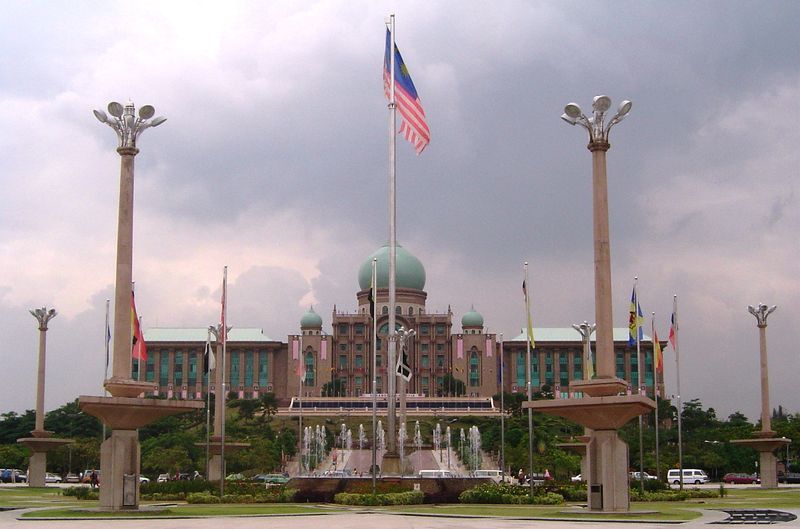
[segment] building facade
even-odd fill
[[[356,397],[373,392],[373,349],[376,345],[376,393],[385,393],[387,376],[395,370],[387,361],[389,305],[388,300],[388,246],[383,246],[365,260],[358,273],[357,309],[353,312],[339,311],[335,305],[331,313],[330,333],[326,331],[322,317],[312,308],[301,317],[298,334],[288,335],[286,342],[269,339],[261,329],[232,329],[227,342],[225,367],[229,390],[241,398],[254,398],[265,392],[274,393],[281,403],[295,396],[321,397],[325,396]],[[407,393],[428,397],[454,395],[463,382],[464,395],[474,397],[490,397],[500,392],[501,385],[508,392],[526,392],[527,332],[499,344],[497,335],[485,331],[484,317],[472,308],[462,315],[460,332],[454,332],[452,310],[431,313],[426,306],[425,271],[422,263],[402,246],[397,246],[395,326],[417,331],[406,348],[413,379],[407,384]],[[171,329],[155,328],[144,331],[149,357],[143,366],[142,379],[153,382],[153,393],[169,398],[203,398],[208,387],[208,378],[203,358],[208,334],[206,329]],[[534,328],[535,348],[530,351],[532,391],[550,390],[557,398],[569,396],[569,382],[588,376],[580,333],[571,328]],[[628,328],[614,330],[617,377],[628,381],[633,392],[638,384],[637,348],[628,344]],[[663,377],[659,373],[656,387],[652,344],[646,336],[640,344],[644,382],[650,396],[655,386],[663,398]],[[377,295],[375,301],[377,340],[374,345],[370,300],[371,264],[377,258]],[[134,362],[134,378],[139,367]]]

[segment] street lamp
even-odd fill
[[[134,103],[130,101],[124,106],[117,102],[108,103],[108,116],[103,110],[93,110],[96,119],[114,130],[118,138],[118,146],[117,151],[121,159],[116,274],[115,282],[114,332],[111,381],[106,381],[106,387],[113,396],[135,397],[150,386],[145,383],[135,384],[131,379],[131,303],[130,299],[132,279],[134,158],[139,151],[136,144],[139,135],[148,128],[158,126],[166,121],[165,117],[152,118],[155,112],[154,106],[146,105],[139,109],[137,118]]]
[[[606,166],[606,153],[610,147],[608,139],[611,128],[625,118],[631,110],[632,103],[626,99],[620,104],[615,115],[606,123],[606,115],[611,105],[611,99],[604,95],[598,95],[593,100],[591,116],[587,117],[577,103],[571,102],[565,106],[564,113],[561,117],[564,121],[572,125],[580,125],[589,132],[589,141],[588,148],[593,154],[593,207],[595,282],[595,314],[596,318],[597,378],[608,379],[606,384],[599,385],[595,388],[587,387],[585,392],[591,395],[614,395],[625,386],[624,381],[616,379],[614,362],[611,284],[610,245]]]

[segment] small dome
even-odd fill
[[[424,290],[426,279],[425,269],[419,259],[398,244],[396,248],[396,287],[418,290]],[[388,288],[389,278],[389,247],[387,243],[366,259],[359,269],[358,278],[360,289],[365,290],[370,287],[371,265],[373,258],[377,258],[377,288]]]
[[[308,328],[322,328],[322,318],[314,311],[313,306],[301,317],[300,324],[301,329]]]
[[[483,327],[484,323],[484,320],[482,315],[474,310],[473,306],[470,311],[464,314],[462,318],[462,328],[471,327]]]

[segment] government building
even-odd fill
[[[301,396],[318,402],[324,397],[357,399],[372,392],[372,360],[373,342],[369,295],[372,259],[377,257],[377,297],[374,304],[377,323],[376,392],[385,394],[387,375],[395,370],[387,365],[388,306],[388,244],[366,258],[358,272],[357,308],[355,312],[338,311],[335,304],[330,313],[330,327],[326,326],[322,316],[312,308],[300,317],[298,332],[280,340],[271,339],[260,329],[234,327],[228,335],[225,366],[228,391],[241,398],[256,398],[265,393],[274,393],[282,406]],[[445,396],[456,396],[459,387],[466,397],[490,398],[500,392],[501,384],[507,393],[526,392],[526,331],[500,344],[496,334],[486,333],[483,315],[473,309],[461,315],[460,328],[453,328],[454,313],[448,308],[446,312],[431,312],[426,308],[425,270],[420,260],[398,244],[396,255],[396,326],[417,331],[406,347],[413,378],[407,384],[407,394],[420,401]],[[209,331],[204,328],[151,328],[144,331],[148,357],[141,374],[142,379],[153,384],[152,395],[168,398],[204,399],[209,386],[204,361],[204,351]],[[584,379],[586,371],[581,335],[570,326],[563,328],[534,328],[535,347],[531,352],[531,380],[533,391],[551,391],[556,398],[569,397],[569,381]],[[636,388],[638,370],[636,348],[628,345],[628,328],[614,328],[616,375]],[[648,394],[652,396],[654,388],[653,348],[648,336],[639,344],[644,361],[643,372]],[[664,396],[663,375],[659,374],[657,386],[660,398]],[[134,360],[133,372],[136,379],[138,368]]]

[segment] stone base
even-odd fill
[[[402,472],[400,454],[387,452],[383,455],[380,472],[381,472],[381,476],[400,476]]]
[[[617,432],[613,430],[594,431],[587,448],[588,486],[588,508],[592,511],[615,512],[628,512],[630,507],[629,497],[628,466],[628,445],[620,439]]]
[[[138,381],[130,379],[113,378],[105,380],[104,385],[107,391],[114,397],[129,397],[133,398],[138,397],[148,391],[152,390],[154,384],[151,382]]]
[[[572,381],[569,386],[571,392],[580,392],[591,397],[609,396],[613,396],[626,391],[628,385],[624,380],[614,377],[607,378],[597,378],[589,380],[580,380]]]
[[[222,449],[221,437],[215,436],[210,439],[208,446],[210,456],[209,465],[207,471],[208,481],[218,481],[222,475],[221,459]],[[224,445],[226,455],[227,454],[251,447],[250,443],[229,442],[227,440]],[[196,443],[195,446],[206,448],[206,443]]]
[[[144,426],[154,421],[167,416],[203,409],[206,404],[202,401],[163,400],[138,398],[79,396],[79,407],[85,412],[98,418],[112,429],[133,430]]]
[[[140,450],[138,439],[138,432],[134,430],[124,430],[114,429],[109,438],[104,441],[101,446],[100,503],[101,509],[116,511],[123,510],[137,510],[139,503],[139,484]]]
[[[774,451],[792,442],[787,438],[764,437],[768,434],[776,435],[774,432],[759,432],[756,439],[748,439],[732,440],[731,443],[743,446],[749,446],[760,453],[759,470],[762,488],[771,489],[778,487],[777,472],[777,460]]]
[[[111,436],[101,444],[101,472],[100,503],[101,509],[116,511],[123,510],[137,510],[139,503],[139,491],[140,448],[137,429],[163,417],[203,409],[206,403],[200,401],[184,401],[162,400],[122,397],[105,397],[79,396],[79,405],[82,410],[98,418],[112,428]]]
[[[619,396],[590,397],[566,399],[540,400],[522,403],[522,408],[532,408],[537,411],[547,414],[560,416],[593,430],[617,430],[633,418],[655,409],[655,402],[644,395],[623,395]]]
[[[29,487],[46,487],[45,477],[46,471],[47,452],[54,450],[60,447],[75,442],[71,439],[65,439],[51,438],[40,434],[51,434],[53,433],[41,430],[31,432],[34,437],[17,439],[17,442],[30,449],[33,453],[30,458],[27,479]]]

